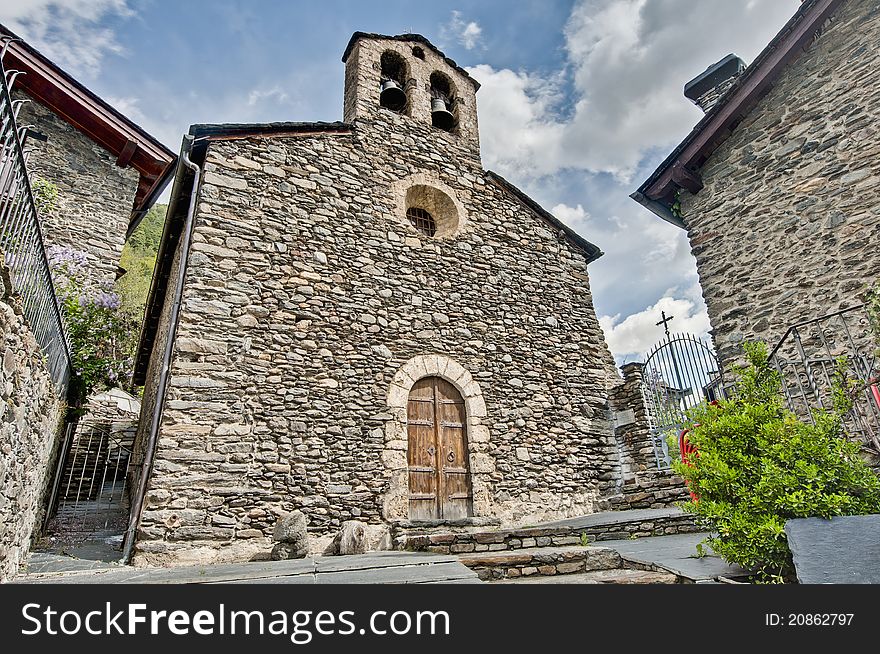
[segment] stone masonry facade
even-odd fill
[[[296,508],[307,514],[314,550],[327,546],[344,520],[357,519],[377,526],[407,520],[406,396],[419,377],[440,376],[453,383],[465,399],[474,517],[523,524],[592,512],[618,470],[607,388],[618,379],[593,308],[584,252],[481,168],[477,138],[475,92],[472,82],[429,47],[418,60],[404,40],[360,39],[348,58],[345,118],[351,125],[338,131],[212,141],[206,154],[165,405],[136,548],[135,563],[172,563],[267,558],[277,517]],[[441,69],[456,86],[458,127],[453,134],[431,127],[426,97],[411,96],[411,116],[379,108],[375,62],[386,48],[396,49],[412,62],[413,89],[423,89],[426,74]],[[417,231],[404,215],[413,190],[435,200],[444,221],[434,238]],[[142,416],[153,411],[162,346],[154,343]],[[142,418],[140,446],[150,421]],[[167,299],[159,335],[169,318]]]
[[[647,405],[643,390],[644,363],[632,362],[621,367],[623,380],[611,388],[610,405],[618,417],[618,423],[615,427],[618,468],[613,485],[609,485],[597,507],[602,510],[619,510],[670,507],[689,499],[684,480],[668,469],[660,470],[658,464],[653,441]]]
[[[32,538],[39,529],[43,517],[46,491],[51,480],[52,462],[58,440],[56,436],[63,413],[63,404],[57,396],[41,350],[21,315],[20,299],[13,295],[7,272],[4,267],[0,272],[3,276],[0,301],[0,582],[10,580],[26,560]]]
[[[22,125],[33,125],[33,129],[48,137],[47,142],[31,139],[28,144],[31,151],[29,170],[32,180],[44,179],[58,187],[58,197],[55,209],[40,216],[46,246],[59,245],[86,252],[93,267],[94,281],[111,281],[115,279],[139,180],[139,173],[133,168],[120,168],[110,153],[34,99],[20,91],[13,94],[18,98],[31,100],[22,106],[18,123]]]
[[[857,304],[880,271],[880,112],[880,2],[876,0],[851,0],[844,2],[810,47],[784,69],[774,86],[701,168],[704,187],[696,196],[683,191],[681,204],[712,325],[717,350],[723,362],[737,360],[743,340],[761,338],[772,346],[790,325]]]

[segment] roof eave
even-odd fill
[[[806,0],[790,20],[742,74],[737,81],[631,197],[673,224],[678,224],[664,215],[670,199],[680,188],[697,194],[702,187],[698,171],[709,157],[770,89],[777,76],[809,43],[818,29],[836,10],[844,0]]]
[[[16,86],[48,108],[56,115],[116,158],[116,163],[121,167],[132,167],[141,174],[130,218],[129,231],[162,192],[175,167],[176,155],[149,133],[91,91],[6,27],[0,24],[0,36],[10,40],[4,59],[7,69],[16,69],[26,73],[16,79]]]
[[[555,228],[561,231],[570,243],[584,254],[588,264],[597,260],[604,254],[599,247],[587,240],[540,205],[517,187],[493,171],[486,171],[485,176],[494,183],[510,193],[535,214]]]
[[[637,191],[630,195],[631,198],[646,208],[659,217],[679,228],[685,229],[686,226],[682,219],[674,213],[670,207],[659,201],[650,199]]]

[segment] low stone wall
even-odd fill
[[[464,565],[475,571],[481,580],[512,578],[535,575],[550,576],[605,570],[619,569],[623,567],[622,556],[614,549],[601,547],[562,548],[543,548],[522,550],[512,553],[463,554],[459,559]]]
[[[472,552],[492,552],[540,547],[556,547],[576,545],[592,542],[698,532],[693,516],[685,513],[678,513],[674,515],[655,516],[616,522],[591,525],[564,525],[476,531],[464,529],[456,530],[412,532],[396,529],[393,535],[394,548],[399,550],[418,551],[446,554],[460,554]]]
[[[52,462],[58,440],[56,436],[64,406],[56,394],[40,348],[17,308],[18,299],[13,295],[4,269],[2,295],[0,302],[0,416],[0,582],[12,579],[27,556],[34,531],[38,530],[44,511],[44,497],[51,478]]]
[[[689,494],[683,479],[670,471],[654,471],[642,473],[633,478],[627,480],[620,493],[607,498],[600,502],[599,509],[604,510],[621,510],[671,507],[689,499]]]

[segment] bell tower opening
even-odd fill
[[[455,113],[456,98],[454,85],[446,75],[435,70],[430,76],[431,119],[433,126],[448,132],[453,132],[458,123]]]
[[[399,113],[406,113],[409,104],[406,89],[409,77],[407,63],[401,55],[391,50],[387,50],[381,54],[380,63],[380,106]]]
[[[439,147],[454,143],[479,159],[479,137],[476,95],[480,85],[470,74],[441,52],[424,37],[417,34],[405,34],[394,36],[357,32],[352,37],[342,57],[345,67],[343,121],[353,124],[360,122],[403,133],[409,131],[436,139]]]

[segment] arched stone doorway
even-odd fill
[[[409,518],[413,520],[458,520],[471,516],[471,501],[465,403],[463,398],[454,385],[440,377],[423,377],[415,383],[409,393],[407,413],[409,505]]]
[[[463,418],[464,458],[460,467],[466,469],[470,496],[467,516],[492,516],[491,491],[492,475],[495,471],[495,460],[490,454],[490,430],[486,423],[487,409],[480,385],[465,368],[451,358],[441,355],[434,354],[415,356],[400,367],[389,386],[387,400],[390,416],[385,426],[385,447],[381,457],[389,477],[383,502],[383,514],[387,521],[403,521],[417,518],[410,515],[410,453],[409,416],[411,392],[422,379],[438,378],[451,386],[463,403]]]

